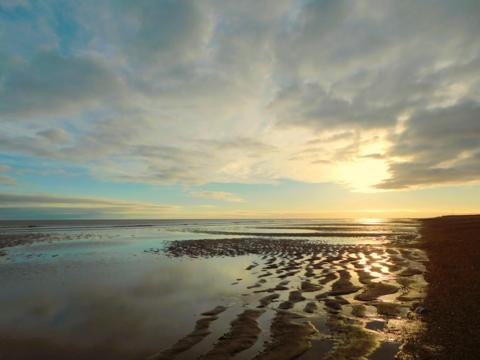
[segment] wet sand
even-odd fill
[[[278,230],[253,236],[251,231],[212,231],[217,238],[171,240],[159,242],[150,229],[151,238],[127,238],[134,230],[122,231],[123,240],[119,242],[117,235],[105,236],[105,242],[83,235],[71,235],[67,242],[55,242],[64,235],[44,236],[27,235],[21,244],[22,235],[5,238],[0,266],[0,276],[8,277],[8,271],[18,277],[19,271],[35,278],[29,271],[47,268],[57,272],[64,266],[70,267],[78,258],[61,249],[78,250],[86,260],[68,274],[84,273],[89,266],[110,262],[111,255],[118,253],[120,264],[108,269],[107,284],[91,286],[104,275],[82,275],[86,290],[92,297],[106,287],[112,286],[111,307],[120,297],[124,303],[107,316],[103,316],[104,308],[84,316],[95,315],[100,321],[90,324],[98,329],[105,327],[104,351],[97,350],[102,359],[314,359],[392,359],[396,356],[409,356],[408,348],[402,348],[406,332],[411,337],[420,326],[422,316],[419,312],[425,286],[423,275],[427,258],[422,250],[414,245],[416,233],[399,228],[392,231],[381,225],[341,225],[334,236],[348,238],[345,228],[351,227],[349,243],[312,240],[316,237],[297,236],[295,231],[309,226],[290,224],[265,227]],[[30,353],[21,346],[28,345],[32,336],[8,338],[0,332],[0,354],[7,358],[27,359],[41,357],[62,358],[69,349],[66,345],[52,345],[46,352],[43,341],[32,347]],[[68,284],[48,283],[49,288],[62,294],[75,291],[83,286],[68,275]],[[72,322],[60,316],[59,310],[41,310],[48,321],[45,326],[55,327],[54,319],[60,324]],[[70,344],[75,359],[94,358],[95,350],[90,345],[77,348]],[[10,294],[4,293],[15,311],[25,311]],[[26,298],[33,296],[26,281],[22,286]],[[289,239],[281,230],[287,227],[294,231]],[[133,314],[137,316],[131,324],[122,317]],[[233,238],[221,238],[225,233],[243,236]],[[80,306],[81,311],[92,311],[85,303]],[[406,222],[406,228],[416,228],[416,223]],[[147,279],[155,284],[138,285]],[[372,238],[356,239],[362,233]],[[125,298],[126,289],[135,296]],[[124,266],[126,255],[132,265]],[[48,275],[41,281],[51,281],[52,275]],[[198,230],[199,237],[210,231]],[[46,339],[58,340],[55,333]],[[8,285],[15,292],[17,283]],[[38,333],[42,324],[34,324]],[[92,249],[92,244],[97,244],[99,250]],[[130,280],[131,272],[139,272]],[[0,331],[4,321],[0,315]],[[78,327],[73,323],[68,331]],[[77,305],[72,315],[79,311]],[[325,228],[334,227],[331,222]]]
[[[191,240],[170,242],[163,252],[172,257],[232,257],[253,254],[261,257],[261,261],[250,264],[245,270],[251,271],[259,280],[245,288],[253,294],[270,293],[245,306],[253,308],[269,308],[276,312],[271,322],[271,339],[264,344],[256,359],[292,359],[300,356],[333,359],[366,359],[372,356],[377,359],[383,353],[389,354],[388,349],[393,355],[384,355],[384,359],[409,355],[398,351],[403,340],[402,333],[404,328],[415,329],[420,317],[414,311],[419,305],[418,298],[412,299],[405,296],[415,289],[419,294],[423,289],[423,264],[426,260],[421,250],[392,244],[385,246],[357,245],[351,246],[328,245],[317,242],[298,240],[249,238],[245,239]],[[221,348],[229,349],[230,333],[219,339],[214,347],[205,357],[228,359],[233,354]],[[314,354],[315,348],[312,343],[330,339],[330,344],[322,348],[321,353]],[[374,319],[383,324],[382,329],[370,330],[368,325]],[[321,316],[324,328],[321,332],[313,323]],[[258,331],[257,323],[251,322],[251,331]],[[159,253],[155,248],[146,251],[153,254]],[[246,348],[254,343],[245,343]]]

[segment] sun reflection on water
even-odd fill
[[[369,225],[380,225],[386,222],[386,220],[381,218],[358,218],[360,219],[356,219],[356,222],[360,224]]]

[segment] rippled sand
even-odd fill
[[[401,332],[406,322],[413,322],[416,303],[422,299],[423,287],[424,255],[417,249],[395,247],[391,244],[379,246],[361,245],[329,245],[297,240],[235,239],[205,241],[197,240],[172,242],[164,251],[171,257],[229,257],[251,255],[262,256],[245,269],[257,277],[255,282],[244,285],[247,290],[243,295],[248,299],[248,307],[262,309],[267,307],[275,311],[270,320],[270,338],[254,357],[260,359],[289,359],[304,354],[304,358],[323,356],[334,359],[354,356],[360,358],[370,355],[377,349],[386,352],[380,345],[383,341],[396,342],[398,347],[401,341]],[[311,344],[328,340],[330,344],[318,350]],[[323,322],[323,332],[315,326],[314,322]],[[375,322],[382,325],[371,330],[370,324]],[[251,328],[257,328],[257,321],[250,321]],[[229,356],[246,349],[237,348]],[[235,337],[226,337],[235,343]],[[147,252],[156,253],[153,248]],[[233,284],[238,287],[240,281]],[[161,352],[157,358],[163,358]],[[222,339],[222,344],[229,340]]]

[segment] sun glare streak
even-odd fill
[[[373,225],[379,224],[382,224],[387,220],[380,218],[360,218],[355,220],[360,224]]]

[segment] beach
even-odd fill
[[[480,0],[451,1],[291,0],[229,1],[208,0],[70,1],[0,0],[0,360],[460,360],[480,360]]]
[[[455,281],[457,300],[447,301],[442,291],[451,292],[445,266],[450,260],[439,250],[454,240],[451,220],[435,219],[420,221],[409,219],[375,220],[279,220],[135,222],[7,223],[1,225],[0,281],[3,285],[0,295],[4,310],[0,316],[0,355],[9,359],[49,358],[153,359],[412,359],[419,355],[438,355],[456,345],[450,345],[442,339],[443,320],[461,326],[466,320],[460,317],[464,311],[475,312],[475,300],[479,285],[471,276]],[[455,351],[475,351],[470,346],[478,335],[472,326],[472,334]],[[475,218],[465,223],[454,221],[455,226],[475,231],[479,219]],[[455,305],[451,320],[444,320],[441,315],[448,304]],[[440,248],[436,245],[439,230],[445,237]],[[459,271],[475,265],[466,261]],[[471,309],[462,303],[471,300]],[[471,281],[467,292],[464,281]]]
[[[480,229],[480,216],[448,216],[424,220],[421,232],[420,247],[424,249],[428,257],[426,278],[429,284],[424,304],[426,311],[424,318],[426,325],[426,330],[418,340],[421,351],[419,356],[442,359],[480,359],[480,350],[478,346],[480,342],[480,309],[478,303],[480,296]]]

